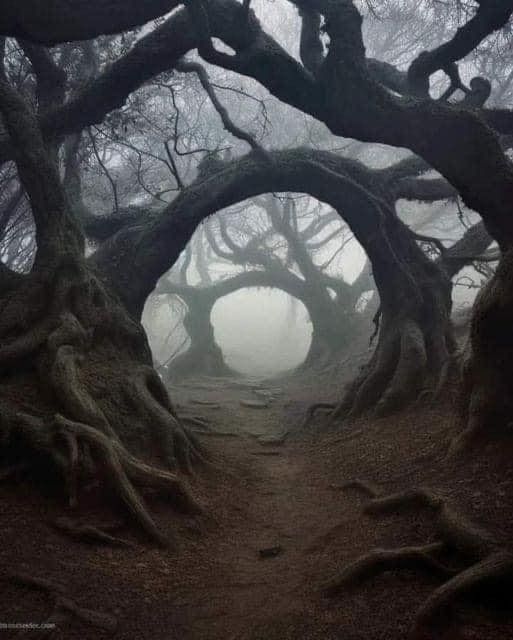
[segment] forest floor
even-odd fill
[[[434,525],[422,510],[374,518],[362,514],[362,498],[357,492],[342,490],[341,484],[355,478],[374,482],[384,493],[425,485],[457,503],[469,518],[484,526],[507,545],[513,538],[513,446],[509,443],[485,447],[470,461],[447,464],[442,459],[456,427],[452,407],[418,408],[384,419],[352,421],[326,428],[320,419],[298,431],[309,403],[335,399],[340,387],[331,380],[293,378],[278,380],[198,380],[171,390],[182,414],[199,414],[211,422],[214,433],[200,437],[214,466],[199,470],[189,484],[205,508],[205,515],[193,518],[175,513],[163,502],[150,501],[150,508],[161,529],[178,539],[178,549],[155,549],[122,522],[117,533],[131,544],[122,548],[94,546],[65,537],[50,524],[65,511],[62,500],[27,483],[0,483],[1,534],[0,563],[7,573],[21,568],[29,574],[60,583],[77,605],[111,615],[117,622],[115,631],[102,631],[72,616],[60,621],[46,636],[32,629],[22,637],[179,640],[379,640],[407,638],[415,612],[439,583],[420,571],[391,571],[358,584],[333,599],[324,596],[321,587],[347,563],[373,548],[420,544],[434,540]],[[513,638],[511,603],[491,601],[480,594],[471,599],[458,600],[441,622],[440,627],[421,637],[452,640],[496,640]],[[1,629],[7,623],[38,623],[49,619],[54,605],[51,594],[2,580],[0,602],[0,639],[18,637],[19,631]],[[85,523],[97,524],[114,519],[111,511],[84,499],[76,516]]]

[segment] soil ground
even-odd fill
[[[308,404],[335,398],[341,388],[330,379],[291,378],[279,380],[197,380],[171,390],[181,413],[206,417],[214,432],[201,436],[213,464],[189,480],[193,492],[205,507],[205,516],[193,518],[177,514],[164,502],[150,501],[150,508],[161,528],[178,541],[176,549],[154,549],[111,509],[100,507],[94,489],[82,497],[78,513],[65,509],[62,498],[33,481],[0,483],[1,534],[0,563],[7,573],[18,569],[59,582],[78,605],[113,615],[118,622],[115,632],[102,631],[71,617],[44,635],[30,630],[23,637],[178,640],[379,640],[407,638],[415,611],[436,586],[436,580],[420,572],[392,571],[364,582],[331,600],[322,595],[322,586],[346,563],[376,546],[387,548],[433,541],[434,527],[423,511],[372,519],[362,514],[359,494],[342,490],[339,485],[354,478],[375,482],[385,492],[426,485],[459,504],[469,517],[489,529],[508,546],[513,538],[513,478],[512,443],[490,444],[469,460],[448,464],[442,461],[448,442],[457,427],[452,406],[420,407],[385,419],[345,422],[328,428],[319,420],[299,430]],[[457,603],[428,637],[451,640],[496,640],[513,638],[512,600],[497,602],[478,594]],[[49,618],[54,604],[49,594],[1,580],[0,623],[39,623]],[[52,521],[65,513],[93,525],[120,519],[118,535],[131,542],[128,548],[99,547],[72,540],[53,528]],[[0,629],[0,639],[18,637],[19,631]],[[262,557],[261,550],[274,549],[276,555]]]

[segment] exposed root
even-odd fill
[[[425,545],[404,547],[396,549],[375,549],[365,554],[346,566],[341,573],[324,588],[326,594],[331,596],[339,593],[346,587],[388,570],[405,569],[409,570],[422,569],[430,571],[440,577],[446,577],[454,575],[454,570],[447,567],[434,558],[432,554],[442,551],[445,546],[443,542],[437,542]]]
[[[332,420],[355,417],[368,413],[378,416],[386,415],[420,399],[429,396],[436,398],[444,387],[451,368],[450,358],[454,347],[449,328],[448,312],[439,309],[430,323],[413,317],[388,317],[383,319],[380,327],[379,340],[374,353],[368,364],[363,367],[358,375],[345,389],[342,400],[334,409],[331,415]]]
[[[416,628],[423,628],[437,617],[459,596],[478,586],[491,583],[499,583],[504,582],[506,587],[510,587],[513,579],[513,554],[505,551],[500,551],[493,553],[459,573],[436,589],[417,612],[415,624]]]
[[[167,546],[168,540],[157,528],[135,487],[147,487],[162,492],[172,499],[174,505],[182,510],[193,513],[200,513],[201,509],[175,474],[147,465],[128,452],[118,439],[113,440],[103,432],[86,424],[68,419],[57,413],[51,425],[41,420],[18,412],[15,423],[10,426],[15,427],[29,447],[39,452],[45,452],[50,455],[67,480],[70,503],[76,503],[76,484],[79,467],[86,469],[90,466],[90,458],[109,486],[124,504],[134,519],[149,536],[153,540]],[[63,441],[67,443],[69,462],[61,452],[58,444]]]
[[[156,542],[165,545],[167,541],[157,528],[127,474],[127,458],[131,456],[120,444],[112,441],[99,431],[85,424],[69,420],[61,416],[57,415],[55,419],[58,426],[65,432],[69,433],[89,445],[93,454],[99,462],[111,487],[119,497],[123,501],[134,518],[148,535]],[[179,483],[174,476],[171,481]]]
[[[190,403],[206,407],[212,409],[220,409],[221,405],[217,402],[208,400],[196,399],[192,399]]]
[[[408,319],[404,324],[400,333],[399,344],[399,357],[392,377],[380,399],[376,407],[376,412],[381,415],[402,406],[421,391],[425,378],[427,365],[426,340],[422,330],[416,322]]]
[[[414,507],[419,508],[425,507],[439,510],[442,504],[442,500],[436,495],[425,489],[424,488],[407,490],[383,497],[377,497],[368,502],[364,507],[364,512],[370,514],[388,513]]]
[[[420,393],[419,400],[420,401],[427,397],[433,402],[436,402],[440,400],[447,394],[451,381],[461,381],[461,370],[462,354],[460,350],[454,347],[454,350],[443,364],[438,381],[432,389],[428,390],[429,396],[424,396]]]
[[[105,631],[110,632],[116,631],[117,623],[116,618],[109,614],[99,612],[79,606],[71,599],[67,595],[67,589],[63,586],[47,578],[43,578],[31,575],[27,573],[19,572],[9,575],[10,579],[18,584],[48,593],[54,600],[54,610],[47,622],[48,628],[43,630],[43,634],[38,636],[40,639],[51,635],[54,631],[52,623],[61,622],[71,615],[88,624]],[[36,637],[31,629],[26,635],[32,637]]]
[[[193,442],[193,437],[186,434],[171,406],[168,399],[167,393],[158,375],[150,368],[144,368],[141,372],[132,377],[132,389],[137,409],[148,416],[153,426],[154,439],[166,465],[172,469],[178,466],[187,473],[192,473],[192,464],[194,456],[201,458],[197,449],[197,443]]]
[[[487,532],[468,520],[441,497],[426,489],[413,489],[381,497],[374,485],[355,479],[340,488],[361,490],[368,499],[364,507],[364,512],[371,515],[396,512],[401,509],[414,508],[427,508],[433,511],[433,519],[436,527],[438,540],[430,544],[394,549],[376,549],[358,558],[345,567],[340,574],[330,581],[324,590],[327,595],[332,596],[360,581],[385,571],[399,569],[421,569],[426,570],[445,580],[431,595],[416,613],[414,620],[414,632],[418,632],[432,622],[459,596],[473,588],[492,583],[502,585],[506,582],[513,585],[513,554],[504,548]],[[457,570],[443,564],[435,555],[441,552],[454,551],[467,566]]]
[[[212,438],[221,437],[230,437],[239,438],[243,436],[240,433],[214,430],[206,431],[201,431],[195,431],[196,434],[201,437],[214,437]]]
[[[80,356],[71,345],[66,344],[58,346],[53,364],[50,371],[50,381],[54,389],[59,395],[63,408],[69,416],[78,421],[88,424],[105,433],[111,438],[118,440],[118,436],[101,410],[84,388],[83,384],[81,383],[77,367],[80,360]]]
[[[356,489],[361,491],[368,497],[375,498],[378,494],[378,489],[374,485],[369,482],[358,479],[354,479],[341,485],[339,489]]]
[[[472,384],[467,381],[461,392],[469,395],[464,400],[466,403],[465,411],[462,417],[465,424],[464,430],[451,441],[447,454],[448,459],[454,458],[470,450],[480,438],[484,434],[489,430],[490,426],[495,421],[493,418],[494,414],[501,405],[503,401],[494,392],[477,382]]]
[[[130,542],[112,535],[106,529],[117,529],[119,525],[106,526],[99,528],[91,525],[87,525],[76,523],[68,518],[62,517],[53,521],[52,524],[58,531],[76,540],[90,544],[104,545],[118,547],[123,547],[130,546]]]
[[[105,288],[96,275],[81,259],[67,257],[49,272],[31,273],[17,290],[2,298],[0,308],[0,369],[3,374],[0,389],[0,446],[7,462],[17,461],[56,471],[63,479],[70,506],[76,506],[81,488],[92,480],[103,481],[121,501],[141,528],[154,540],[164,544],[166,540],[156,527],[138,491],[141,486],[166,493],[176,507],[196,514],[200,509],[175,473],[164,469],[178,470],[192,473],[194,464],[204,459],[195,435],[188,432],[177,416],[161,379],[151,366],[151,355],[144,330]],[[128,448],[147,458],[152,464],[146,464],[131,454]]]
[[[87,425],[69,420],[61,416],[55,416],[56,424],[66,432],[87,443],[99,461],[111,486],[128,508],[134,518],[152,539],[162,544],[166,544],[166,540],[159,531],[146,509],[134,486],[136,484],[167,491],[178,503],[182,507],[195,512],[199,512],[200,508],[184,488],[181,482],[174,474],[150,466],[138,460],[127,451],[119,441],[112,441],[101,432]]]

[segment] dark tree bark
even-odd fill
[[[510,426],[513,409],[513,387],[512,378],[509,374],[513,352],[513,341],[511,337],[511,328],[513,320],[513,300],[511,288],[511,281],[513,277],[513,253],[510,251],[503,255],[494,274],[486,286],[481,289],[475,301],[470,330],[470,342],[463,364],[463,383],[461,391],[461,406],[464,428],[461,433],[451,444],[450,454],[458,453],[474,445],[490,433],[502,434],[506,425]]]
[[[164,543],[165,538],[153,521],[137,489],[143,486],[166,492],[179,508],[194,510],[196,505],[176,473],[180,469],[190,471],[192,462],[198,455],[193,438],[187,434],[174,411],[162,382],[151,366],[151,355],[143,329],[122,305],[114,292],[102,284],[94,268],[84,258],[84,240],[78,223],[72,216],[60,182],[53,154],[45,144],[33,114],[2,75],[0,79],[0,110],[15,149],[19,176],[28,194],[36,227],[38,247],[33,269],[28,275],[19,276],[3,267],[0,273],[0,387],[2,456],[28,462],[40,461],[60,475],[72,505],[90,477],[102,480],[152,539]]]
[[[462,237],[440,256],[439,263],[447,275],[452,278],[467,265],[473,262],[479,262],[480,259],[487,259],[484,253],[493,242],[493,238],[489,235],[482,221],[466,230]],[[498,260],[500,256],[498,252],[493,256]]]
[[[419,397],[422,392],[436,393],[443,381],[454,345],[450,320],[451,300],[451,283],[438,266],[427,258],[420,249],[409,231],[392,215],[388,215],[380,231],[376,249],[368,251],[380,299],[378,343],[373,356],[357,378],[350,384],[341,403],[335,411],[335,416],[356,415],[370,409],[382,414],[401,407]]]
[[[211,320],[211,311],[217,299],[208,290],[193,287],[181,287],[179,294],[180,298],[185,302],[187,309],[183,323],[189,337],[190,343],[186,351],[180,354],[169,363],[166,370],[167,376],[171,381],[185,378],[189,376],[203,376],[220,377],[231,376],[235,373],[226,363],[221,349],[215,339],[214,330]]]

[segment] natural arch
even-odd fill
[[[234,372],[226,361],[215,336],[212,315],[216,303],[244,289],[254,290],[262,288],[275,289],[300,302],[303,306],[312,323],[311,338],[308,343],[304,357],[296,358],[298,366],[308,360],[316,339],[323,330],[325,323],[320,324],[318,318],[322,316],[315,308],[305,291],[306,287],[304,281],[291,274],[281,279],[276,277],[276,273],[268,273],[264,271],[251,271],[242,273],[204,288],[178,284],[167,281],[161,281],[156,291],[158,295],[177,295],[186,303],[187,309],[184,319],[184,325],[190,339],[190,344],[187,350],[168,365],[167,374],[170,379],[191,375],[206,375],[216,376],[233,375]]]
[[[3,387],[4,428],[9,437],[16,433],[28,452],[41,454],[66,477],[68,456],[74,475],[77,463],[75,441],[95,441],[97,456],[107,463],[113,488],[150,534],[158,540],[159,534],[133,487],[134,483],[172,486],[175,495],[180,495],[181,486],[177,479],[136,465],[125,448],[133,443],[146,459],[191,469],[191,458],[199,458],[193,438],[188,437],[152,367],[146,337],[139,321],[145,302],[160,277],[175,263],[200,222],[229,205],[270,192],[304,192],[329,205],[344,218],[371,260],[380,296],[383,317],[378,345],[381,351],[358,382],[348,407],[353,412],[375,407],[386,410],[413,399],[423,387],[436,385],[452,348],[447,289],[449,285],[441,270],[425,256],[406,227],[396,216],[392,206],[392,184],[419,172],[418,164],[402,163],[379,172],[335,154],[299,148],[263,154],[257,150],[240,159],[219,163],[213,172],[202,174],[163,209],[154,213],[131,211],[103,219],[81,214],[64,192],[53,155],[42,136],[36,116],[3,78],[0,108],[17,157],[18,171],[31,201],[37,239],[37,251],[32,271],[23,277],[2,264],[0,276],[2,350],[0,361],[10,370],[14,365],[21,378],[12,377]],[[12,389],[20,384],[36,391],[23,416],[15,409],[19,398]],[[93,255],[85,257],[85,237],[96,237],[107,238]],[[140,422],[133,418],[134,395],[125,390],[137,386],[137,408],[141,413]],[[53,388],[47,398],[38,392],[48,385],[50,368]]]
[[[177,238],[177,231],[190,237],[199,221],[219,210],[247,198],[269,192],[303,192],[331,205],[346,221],[368,256],[372,266],[381,302],[382,323],[375,357],[346,395],[343,403],[344,411],[360,412],[379,405],[379,411],[387,411],[413,399],[423,390],[436,388],[453,347],[450,319],[450,282],[441,269],[426,256],[417,244],[415,237],[396,215],[390,200],[390,181],[397,179],[398,173],[395,167],[379,172],[369,171],[362,165],[329,153],[300,149],[272,153],[272,163],[253,153],[238,161],[222,163],[211,177],[200,179],[168,207],[169,216],[151,234],[153,263],[152,270],[170,253],[167,244],[170,231],[174,242]],[[141,295],[145,288],[141,271],[134,272],[134,261],[131,253],[126,262],[127,274],[133,275],[135,281],[130,289],[130,296]],[[163,256],[156,249],[155,244],[162,247]],[[95,258],[101,264],[101,251]],[[134,286],[139,279],[141,287]]]

